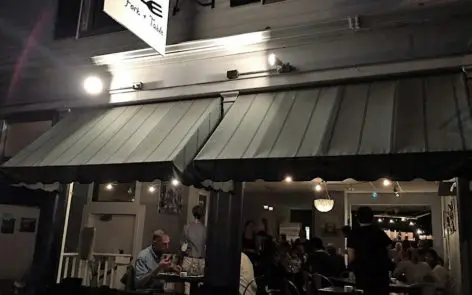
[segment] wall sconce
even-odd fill
[[[273,53],[271,53],[268,57],[268,62],[271,67],[276,67],[272,70],[274,70],[278,73],[287,73],[292,71],[296,69],[288,63],[289,62],[285,63],[281,60]]]
[[[134,84],[133,82],[132,89],[135,90],[143,90],[144,86],[144,83],[142,82],[135,82]]]

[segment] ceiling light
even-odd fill
[[[103,83],[101,79],[97,76],[90,76],[86,78],[85,78],[83,82],[83,87],[86,93],[90,95],[98,95],[102,93],[103,89]]]
[[[284,180],[284,181],[289,183],[293,181],[293,178],[290,176],[286,176]]]
[[[315,187],[315,191],[319,192],[323,190],[321,189],[323,189],[321,184],[316,184]]]
[[[268,61],[269,65],[273,67],[274,66],[278,66],[282,64],[281,60],[273,53],[271,53],[268,57]]]
[[[388,179],[384,179],[382,183],[383,183],[383,186],[390,186],[392,184],[390,180]]]
[[[406,220],[405,216],[404,218],[403,216],[401,219],[402,222],[405,222]]]
[[[105,189],[108,190],[112,190],[113,188],[113,184],[111,183],[109,183],[105,185]]]
[[[156,191],[156,187],[152,185],[153,186],[149,186],[148,188],[148,192],[150,193],[154,193]]]
[[[396,222],[392,219],[390,219],[389,223],[393,223]]]
[[[268,208],[269,211],[273,211],[275,209],[272,207],[268,207]]]
[[[418,229],[417,232],[418,235],[420,235],[424,232],[420,229]]]
[[[264,205],[263,208],[266,210],[268,210],[269,206],[268,205]]]
[[[380,217],[378,220],[379,223],[382,223],[383,221],[382,217],[381,219]]]
[[[412,221],[410,221],[409,225],[412,226],[414,226],[416,224]]]
[[[174,178],[174,179],[171,180],[171,184],[174,186],[178,186],[180,183],[180,181],[179,180]]]
[[[314,202],[314,207],[320,212],[324,212],[322,213],[328,212],[332,210],[334,206],[334,200],[330,199],[315,199]]]

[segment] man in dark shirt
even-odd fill
[[[392,242],[383,230],[373,224],[374,216],[372,209],[369,207],[359,207],[357,214],[360,227],[352,230],[349,235],[347,243],[349,262],[356,278],[356,287],[360,289],[364,290],[364,295],[389,295],[389,273],[391,261],[389,257],[389,253]]]
[[[321,239],[314,236],[310,241],[311,245],[314,251],[309,255],[307,263],[307,270],[311,273],[317,273],[328,277],[332,275],[330,264],[329,256],[327,252],[325,251],[323,243]]]

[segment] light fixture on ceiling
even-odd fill
[[[268,207],[269,212],[270,211],[273,211],[274,209],[274,208],[270,206],[271,207]]]
[[[268,55],[268,64],[272,67],[274,67],[274,70],[278,73],[287,73],[293,71],[295,68],[288,63],[289,62],[285,63],[273,53],[272,53]]]
[[[383,221],[383,219],[382,218],[378,218],[378,223],[382,223]]]
[[[264,210],[268,210],[269,206],[267,205],[265,205],[263,206]]]
[[[390,223],[392,224],[395,223],[394,219],[390,219],[389,222]]]
[[[407,221],[406,220],[406,217],[402,217],[401,220],[403,222]]]
[[[86,93],[90,95],[95,96],[101,94],[103,91],[104,86],[101,78],[97,76],[89,76],[84,79],[83,83],[83,87]]]
[[[315,199],[313,202],[315,208],[320,212],[324,213],[328,212],[332,210],[334,206],[334,200],[329,198],[321,198],[319,199]]]
[[[293,179],[291,176],[286,176],[284,180],[285,182],[290,183],[294,180]]]
[[[179,186],[180,185],[180,181],[177,179],[175,178],[171,180],[171,184],[174,186]]]
[[[414,226],[416,224],[412,221],[410,221],[409,224],[410,226]]]
[[[157,192],[155,191],[157,190],[156,187],[154,185],[150,185],[148,188],[148,192],[151,193]]]
[[[317,184],[316,184],[314,188],[316,192],[321,192],[323,189],[322,185],[319,183]]]
[[[423,232],[420,228],[419,230],[418,228],[417,233],[419,235],[423,234]]]
[[[112,183],[109,183],[105,185],[105,189],[111,191],[109,190],[113,190],[114,186]]]
[[[389,179],[385,178],[382,183],[384,187],[385,186],[386,187],[391,185],[392,183]]]

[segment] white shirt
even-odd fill
[[[255,281],[253,265],[252,263],[246,254],[242,253],[241,254],[240,275],[240,279],[239,294],[242,295],[255,295],[257,291],[257,285]]]
[[[398,262],[396,267],[393,273],[393,276],[398,278],[401,274],[405,274],[408,284],[420,283],[424,281],[425,276],[429,275],[431,271],[430,266],[425,262],[419,262],[418,264],[414,264],[411,260],[403,260]]]
[[[435,281],[435,283],[438,288],[442,288],[446,289],[447,286],[448,288],[449,276],[448,271],[442,266],[440,265],[436,265],[431,272],[431,274]]]

